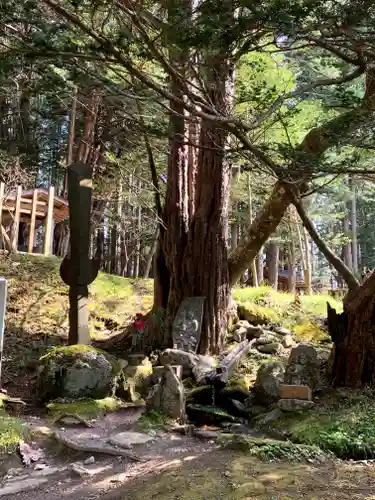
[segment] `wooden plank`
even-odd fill
[[[36,218],[37,210],[36,212],[38,201],[38,191],[39,190],[35,189],[33,195],[32,206],[31,215],[31,219],[29,236],[28,251],[29,253],[33,253],[34,244],[35,238],[35,226]]]
[[[312,392],[310,388],[306,385],[294,385],[280,384],[280,397],[283,399],[295,399],[311,401],[312,399]]]
[[[20,213],[23,214],[30,215],[32,214],[32,210],[30,209],[22,209],[22,207],[21,206]],[[46,216],[46,212],[43,212],[37,211],[36,214],[37,217],[41,218],[45,218]]]
[[[44,255],[46,256],[50,255],[51,251],[51,244],[52,230],[53,220],[54,198],[54,187],[51,186],[49,189],[48,206],[45,227],[44,250]]]
[[[15,206],[15,212],[14,217],[11,234],[12,234],[11,240],[12,250],[17,253],[18,247],[18,236],[19,232],[20,212],[21,199],[22,191],[22,187],[18,185],[17,190]]]

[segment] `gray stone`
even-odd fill
[[[113,464],[105,465],[100,465],[93,467],[85,467],[83,462],[75,462],[70,465],[70,470],[75,474],[82,478],[92,477],[107,471],[113,468]]]
[[[175,347],[183,350],[196,352],[200,339],[202,325],[205,297],[188,297],[183,300],[178,310],[172,326],[172,334],[173,344]]]
[[[193,435],[198,438],[204,440],[208,440],[213,441],[217,440],[220,434],[219,431],[210,430],[202,429],[194,429],[193,431]]]
[[[234,331],[240,328],[250,328],[251,326],[249,322],[245,320],[239,320],[235,325],[233,328]]]
[[[198,363],[199,358],[196,354],[179,349],[166,349],[161,353],[159,357],[161,365],[181,365],[184,369],[188,369],[192,370],[194,366]]]
[[[120,432],[122,433],[115,434],[109,437],[108,442],[113,445],[125,449],[132,449],[134,446],[144,444],[154,439],[150,436],[142,433],[136,432]]]
[[[95,434],[72,434],[66,431],[59,431],[54,434],[56,441],[76,451],[91,453],[101,453],[116,456],[120,456],[129,458],[134,461],[138,461],[141,459],[129,451],[118,447],[109,443],[107,437],[101,437]]]
[[[282,412],[279,408],[275,408],[270,411],[264,414],[259,416],[257,420],[259,424],[260,423],[264,425],[278,420],[282,416]]]
[[[280,399],[277,404],[278,408],[282,411],[287,412],[291,412],[314,408],[315,404],[313,401],[294,399]]]
[[[91,465],[95,463],[95,457],[93,456],[90,457],[83,461],[84,465]]]
[[[247,332],[248,338],[258,338],[262,336],[264,332],[264,331],[261,327],[252,325],[249,325],[247,329]]]
[[[159,379],[157,383],[152,387],[146,400],[146,407],[148,411],[154,410],[163,412],[166,415],[174,419],[185,420],[185,410],[186,398],[183,384],[170,365],[166,365],[164,373]]]
[[[40,477],[38,478],[30,478],[10,483],[12,484],[6,484],[0,488],[0,497],[11,495],[26,491],[30,491],[38,488],[49,481],[47,478]]]
[[[283,346],[283,347],[288,348],[292,347],[294,343],[293,338],[291,335],[286,335],[282,338],[281,342]]]
[[[275,335],[271,333],[264,333],[257,339],[256,343],[257,347],[259,345],[264,345],[272,343],[278,342],[278,337]]]
[[[299,344],[298,346],[292,349],[286,368],[284,381],[286,384],[297,385],[306,385],[310,387],[312,391],[315,391],[319,383],[320,371],[320,366],[317,354],[317,350],[311,344]]]
[[[162,397],[161,398],[161,411],[166,415],[174,419],[185,420],[185,407],[186,401],[184,387],[182,383],[171,368],[169,368],[164,377]]]
[[[281,343],[277,342],[272,342],[274,343],[269,343],[265,345],[261,345],[257,346],[257,348],[260,352],[268,354],[275,354],[280,355],[283,351],[283,347]]]
[[[289,329],[282,327],[275,327],[274,330],[274,332],[278,334],[283,336],[292,335],[292,331]]]
[[[121,366],[114,357],[104,352],[89,346],[65,346],[55,348],[40,360],[37,383],[38,395],[43,400],[62,398],[72,399],[87,398],[103,398],[113,394],[116,387],[118,378],[121,372]]]
[[[248,330],[246,327],[242,326],[241,327],[233,331],[233,339],[237,342],[241,342],[247,338],[247,334]]]
[[[217,364],[217,363],[216,359],[210,356],[198,355],[197,358],[197,362],[192,371],[193,374],[196,380],[196,381],[200,381],[204,376],[206,374],[212,371],[216,368]]]
[[[268,405],[279,400],[280,398],[280,383],[283,383],[285,368],[281,362],[276,361],[262,365],[258,370],[256,380],[254,385],[254,389],[256,400],[264,404]]]

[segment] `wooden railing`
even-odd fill
[[[26,215],[30,217],[30,226],[28,246],[28,252],[33,254],[37,218],[44,219],[44,225],[45,229],[43,251],[44,255],[48,256],[51,252],[51,246],[53,222],[54,196],[54,187],[49,187],[48,192],[48,201],[38,200],[39,191],[36,188],[32,193],[32,197],[22,197],[22,187],[18,186],[15,193],[5,194],[5,183],[0,183],[0,210],[1,234],[10,250],[16,252],[18,249],[18,240],[21,215]],[[7,215],[8,213],[12,220],[12,226],[9,238],[3,226],[3,217]]]

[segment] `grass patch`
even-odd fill
[[[233,297],[236,301],[243,309],[248,311],[250,316],[257,317],[264,322],[269,323],[280,323],[291,329],[295,332],[297,341],[307,341],[319,343],[330,341],[329,337],[321,328],[317,322],[317,318],[321,318],[326,317],[327,309],[327,302],[339,312],[342,312],[342,303],[325,294],[318,294],[310,296],[300,296],[301,304],[298,308],[294,302],[295,296],[292,294],[281,292],[277,292],[270,287],[259,287],[257,288],[237,288],[233,290]]]
[[[20,422],[17,418],[12,417],[8,415],[2,410],[0,413],[0,455],[9,455],[15,453],[21,439],[25,439],[29,438],[31,434],[29,428],[25,425]]]
[[[57,418],[60,415],[67,413],[76,414],[84,418],[97,418],[107,413],[115,412],[126,406],[121,400],[110,397],[100,399],[85,399],[67,403],[59,403],[51,402],[46,405],[48,412]]]
[[[295,336],[295,340],[298,342],[304,341],[314,343],[330,343],[331,339],[327,333],[325,332],[315,323],[312,321],[308,320],[294,325],[293,329]]]
[[[347,459],[366,459],[375,458],[375,392],[368,389],[363,392],[344,390],[337,391],[334,395],[328,398],[312,410],[284,416],[272,424],[276,430],[286,436],[294,443],[312,445],[333,453],[340,458]]]
[[[68,327],[68,288],[62,281],[59,274],[61,259],[54,257],[47,258],[37,255],[16,254],[8,258],[2,257],[0,261],[0,273],[8,279],[9,288],[7,314],[7,331],[12,330],[29,334],[38,334],[48,332],[49,337],[54,335],[66,338]],[[107,338],[113,330],[120,330],[136,312],[147,312],[152,304],[152,298],[153,280],[131,279],[100,273],[89,289],[90,293],[89,307],[90,313],[90,331],[94,339]]]
[[[289,441],[281,441],[265,438],[250,437],[244,435],[222,434],[218,440],[223,448],[245,452],[250,455],[266,461],[285,460],[293,462],[307,461],[316,460],[320,461],[324,458],[322,450],[313,445],[303,445],[295,444]]]
[[[170,421],[167,416],[160,412],[153,410],[150,411],[141,415],[137,422],[137,426],[140,430],[144,432],[148,432],[152,430],[163,430],[167,426]]]

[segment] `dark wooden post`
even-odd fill
[[[64,282],[69,285],[69,300],[70,304],[69,321],[69,344],[90,344],[91,342],[88,325],[88,285],[94,281],[98,273],[100,260],[89,259],[90,237],[91,202],[92,194],[92,167],[80,162],[69,165],[67,169],[69,212],[70,238],[70,251],[63,261],[60,268],[60,275]]]

